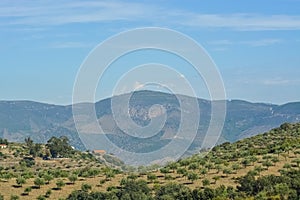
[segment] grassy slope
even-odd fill
[[[300,159],[300,123],[296,124],[285,124],[278,128],[267,133],[233,143],[225,143],[216,147],[206,155],[198,154],[183,160],[168,165],[163,169],[167,169],[168,173],[162,174],[159,170],[143,173],[135,174],[140,178],[147,180],[147,174],[152,173],[158,178],[153,181],[147,181],[151,188],[156,184],[162,184],[173,181],[184,184],[191,188],[203,187],[202,181],[207,178],[210,182],[209,186],[214,188],[220,185],[233,186],[237,185],[235,180],[251,171],[260,176],[271,174],[279,175],[281,170],[285,170],[285,167],[298,168],[296,161]],[[37,160],[35,167],[30,169],[37,175],[37,171],[59,168],[71,172],[75,170],[91,167],[95,167],[102,172],[94,177],[78,178],[74,185],[66,185],[60,190],[53,190],[50,199],[66,198],[71,191],[80,189],[82,183],[87,183],[92,185],[92,190],[97,191],[105,191],[108,186],[117,186],[122,178],[129,175],[126,173],[120,174],[100,185],[100,180],[106,179],[104,172],[106,167],[89,158],[83,158],[79,152],[78,155],[71,159],[64,159],[47,161]],[[8,158],[0,160],[0,166],[4,167],[3,172],[10,171],[16,178],[24,169],[20,168],[18,163],[21,158],[13,156],[13,152],[26,150],[19,144],[10,144],[8,149],[0,150]],[[33,186],[33,178],[28,179],[26,184],[19,188],[12,187],[16,184],[15,178],[5,180],[3,177],[0,186],[0,193],[4,195],[5,199],[9,199],[12,194],[21,195],[25,188]],[[40,195],[44,195],[48,189],[55,188],[56,178],[50,182],[50,184],[41,186],[41,189],[33,189],[28,196],[23,196],[22,199],[34,199]],[[188,180],[187,175],[192,173],[196,173],[198,177],[195,181]],[[180,169],[186,170],[185,175],[180,174]],[[65,183],[69,183],[68,178],[61,178]],[[220,177],[215,184],[214,177]],[[231,173],[225,174],[226,169]],[[259,167],[263,168],[260,173]],[[200,173],[207,170],[207,173]],[[267,164],[271,164],[268,168]]]

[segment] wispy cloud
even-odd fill
[[[226,39],[222,40],[216,40],[208,42],[209,44],[214,45],[229,45],[233,44],[233,42],[229,40],[224,40]]]
[[[47,0],[40,4],[35,1],[27,1],[17,6],[11,4],[6,1],[0,3],[0,17],[7,17],[6,24],[11,25],[17,24],[28,25],[58,25],[72,23],[79,23],[100,22],[120,20],[139,20],[138,16],[143,16],[145,12],[149,13],[150,6],[147,11],[145,5],[137,3],[132,3],[109,1],[62,1],[59,3],[54,4],[53,1],[47,1]]]
[[[51,45],[50,44],[50,48],[90,48],[96,45],[93,44],[80,42],[61,42],[59,43],[55,43]]]
[[[209,41],[208,44],[212,46],[212,49],[210,50],[218,52],[223,51],[227,51],[229,48],[229,46],[234,44],[234,42],[226,39],[222,39],[224,40],[219,40]]]
[[[8,0],[4,0],[0,2],[0,19],[2,25],[29,25],[40,26],[59,25],[73,23],[82,23],[116,21],[130,21],[143,22],[143,24],[149,24],[173,26],[178,26],[204,28],[227,28],[241,31],[246,30],[256,31],[267,30],[300,30],[300,15],[262,15],[247,13],[217,14],[211,13],[196,13],[186,10],[182,10],[163,7],[159,5],[136,2],[110,1],[61,1],[58,3],[53,3],[53,1],[46,0],[41,3],[34,1],[25,1],[21,3],[15,4]]]
[[[213,51],[217,51],[218,52],[222,51],[226,51],[229,49],[225,47],[216,47],[212,48]]]
[[[209,44],[212,45],[214,50],[219,51],[223,51],[228,49],[230,47],[228,46],[239,45],[244,45],[254,47],[268,46],[278,44],[280,44],[284,42],[284,40],[275,38],[266,38],[257,40],[239,41],[221,40],[210,41]]]
[[[281,78],[273,78],[275,79],[264,80],[263,83],[264,85],[277,86],[283,85],[284,86],[289,85],[293,85],[300,84],[300,80],[285,79]]]
[[[182,16],[187,18],[182,20],[181,19],[181,23],[189,26],[200,27],[223,28],[233,29],[243,31],[247,31],[252,30],[250,31],[273,30],[300,30],[300,15],[260,15],[248,13],[244,13],[242,14],[229,14],[225,15],[213,14],[190,14],[190,16]]]
[[[249,45],[254,47],[263,46],[267,46],[281,43],[284,41],[280,39],[272,39],[270,38],[268,39],[255,40],[251,41],[242,41],[241,44]]]

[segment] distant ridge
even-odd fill
[[[11,141],[23,142],[25,137],[30,137],[36,142],[40,142],[44,143],[52,136],[58,136],[65,135],[70,138],[70,143],[78,149],[84,150],[85,148],[80,140],[76,131],[72,115],[72,105],[63,106],[29,101],[0,101],[0,137],[6,138]],[[105,127],[106,133],[112,140],[122,147],[128,148],[134,151],[150,151],[155,147],[148,144],[140,146],[135,150],[134,144],[138,142],[127,138],[126,143],[122,143],[126,136],[114,123],[110,107],[112,98],[123,98],[132,95],[130,102],[131,117],[138,125],[145,125],[149,122],[148,109],[154,104],[163,105],[166,109],[168,115],[168,119],[167,123],[160,134],[152,139],[159,145],[163,145],[174,136],[179,125],[180,109],[176,96],[168,93],[144,90],[135,92],[132,94],[125,94],[102,100],[95,103],[96,114],[101,124]],[[300,122],[300,102],[295,102],[279,105],[260,103],[252,103],[242,100],[227,100],[227,113],[223,132],[219,142],[229,141],[231,142],[267,131],[286,122]],[[190,149],[195,150],[199,149],[200,144],[209,122],[210,117],[211,101],[203,99],[197,99],[201,110],[201,120],[199,127],[198,134]],[[92,126],[87,126],[85,130],[87,132],[92,131]],[[180,95],[188,100],[194,98],[189,96]]]

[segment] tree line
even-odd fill
[[[211,200],[234,199],[276,200],[300,200],[300,170],[289,170],[279,176],[271,175],[263,176],[256,179],[254,175],[250,173],[244,176],[239,178],[237,188],[222,185],[214,189],[207,187],[192,189],[182,184],[171,182],[164,185],[156,184],[154,185],[153,189],[150,189],[146,181],[141,179],[136,179],[136,177],[131,177],[123,178],[120,182],[120,186],[112,186],[108,188],[106,192],[91,192],[87,190],[80,190],[74,191],[68,196],[67,200],[87,199],[106,200],[174,200],[172,199],[181,200]]]
[[[73,155],[74,151],[72,147],[71,147],[69,143],[69,139],[65,136],[62,136],[58,138],[56,137],[51,137],[47,142],[44,149],[43,148],[42,144],[36,143],[34,143],[32,139],[30,137],[26,138],[25,139],[25,143],[29,151],[29,155],[31,155],[34,157],[52,158],[65,157],[69,157],[72,153]]]

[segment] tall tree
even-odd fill
[[[29,148],[33,145],[33,141],[30,137],[26,137],[28,138],[25,138],[25,142],[27,147]]]
[[[49,150],[50,150],[51,156],[55,158],[59,156],[61,156],[65,157],[71,154],[73,149],[72,148],[69,144],[69,141],[67,137],[63,136],[62,136],[59,138],[53,137],[48,140],[46,145]]]

